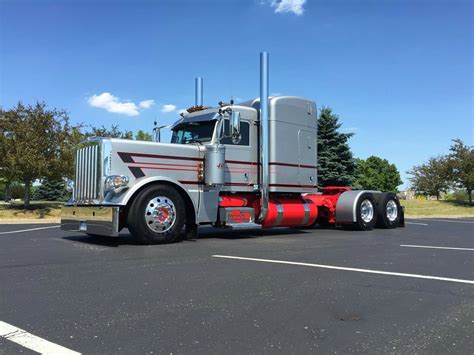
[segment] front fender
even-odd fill
[[[136,182],[128,189],[119,194],[115,194],[111,196],[106,196],[107,204],[126,206],[137,191],[141,189],[145,186],[154,183],[161,182],[165,182],[176,186],[184,192],[190,199],[193,205],[196,216],[198,212],[199,200],[200,187],[195,183],[193,183],[192,186],[182,183],[174,179],[164,176],[154,176],[150,177],[144,178]]]

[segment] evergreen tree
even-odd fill
[[[398,192],[397,187],[403,183],[398,170],[394,164],[390,164],[387,160],[374,156],[370,156],[367,160],[357,159],[356,162],[356,176],[355,187],[362,189]]]
[[[348,139],[352,137],[354,133],[344,133],[338,132],[342,124],[338,122],[340,117],[332,112],[331,108],[323,107],[321,110],[318,121],[318,181],[320,186],[348,186],[354,181],[355,167],[353,156],[348,144]]]
[[[34,200],[55,201],[64,201],[69,198],[69,194],[66,189],[64,181],[60,180],[55,180],[45,179],[39,187],[35,190],[33,197]]]

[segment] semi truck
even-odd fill
[[[314,101],[296,96],[269,96],[269,54],[263,51],[260,55],[260,96],[254,99],[236,104],[220,102],[216,108],[203,106],[203,80],[196,77],[195,102],[171,127],[172,134],[170,143],[161,143],[160,126],[154,129],[154,141],[150,142],[107,138],[92,138],[80,144],[77,148],[75,163],[75,178],[67,183],[73,197],[62,208],[61,225],[62,230],[78,231],[93,235],[118,236],[121,229],[127,228],[137,243],[154,244],[175,242],[183,238],[196,237],[199,225],[211,225],[217,228],[230,229],[269,228],[279,227],[310,228],[317,225],[336,225],[346,228],[368,231],[375,227],[392,228],[404,225],[404,212],[396,195],[390,192],[359,190],[339,186],[319,187],[317,153],[317,107]]]

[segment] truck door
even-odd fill
[[[253,190],[253,185],[257,183],[257,175],[258,171],[257,166],[257,158],[252,150],[252,140],[251,127],[249,121],[241,120],[240,130],[241,134],[241,139],[239,143],[234,145],[231,137],[222,138],[221,143],[225,145],[226,162],[225,165],[225,179],[226,187],[230,187],[229,190]],[[229,122],[226,118],[225,123],[225,136],[229,136]]]
[[[316,163],[317,155],[316,136],[315,132],[310,131],[306,130],[300,130],[298,134],[298,159],[299,169],[298,173],[299,185],[306,187],[314,186],[316,183]]]

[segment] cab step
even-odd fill
[[[225,223],[227,224],[223,227],[225,228],[233,230],[253,229],[261,229],[262,227],[262,225],[261,224],[253,223]]]

